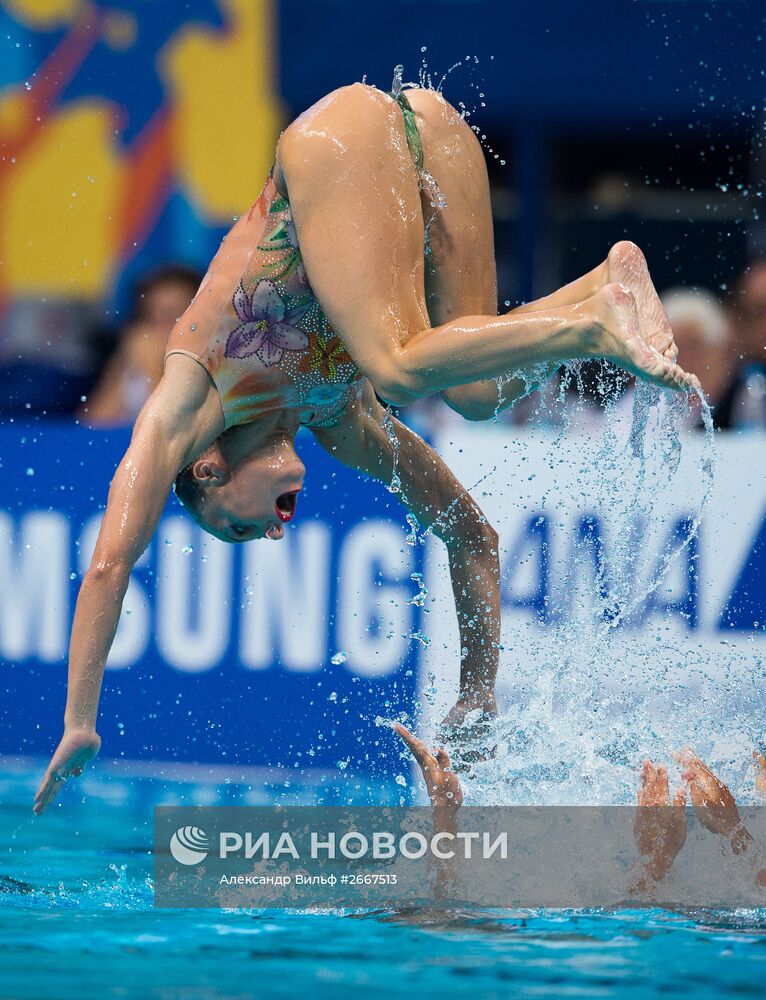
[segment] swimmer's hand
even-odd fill
[[[653,882],[659,882],[667,875],[676,857],[684,845],[687,838],[686,797],[683,789],[677,789],[671,806],[667,769],[661,765],[655,768],[649,760],[644,760],[637,797],[637,808],[634,823],[634,836],[645,872]],[[646,888],[640,884],[638,888]]]
[[[463,803],[463,793],[457,776],[452,769],[448,753],[443,749],[437,749],[431,752],[425,744],[399,723],[394,723],[393,728],[411,752],[421,770],[435,815],[439,814],[443,819],[453,819]]]
[[[693,804],[699,820],[707,829],[728,839],[735,853],[746,851],[753,839],[742,823],[734,797],[728,788],[704,763],[689,747],[688,748],[674,755],[674,759],[683,767],[682,778],[687,783]]]
[[[98,754],[101,744],[101,740],[96,731],[79,727],[66,727],[62,738],[52,757],[36,795],[33,808],[34,813],[39,815],[52,803],[69,777],[81,776],[86,765]]]

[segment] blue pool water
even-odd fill
[[[465,911],[331,913],[196,910],[154,911],[151,883],[151,828],[154,803],[232,800],[234,790],[203,782],[166,782],[149,777],[127,779],[95,772],[81,784],[66,788],[61,802],[42,818],[32,817],[30,805],[38,775],[29,765],[0,770],[0,844],[0,998],[42,998],[46,1000],[100,998],[179,1000],[258,997],[537,997],[762,996],[766,970],[766,910],[692,916],[653,910],[610,913]],[[310,802],[311,788],[292,791]]]

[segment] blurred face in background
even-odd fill
[[[138,316],[140,321],[153,327],[167,335],[178,317],[180,317],[189,305],[197,289],[185,280],[170,278],[158,282],[147,289],[140,303]]]
[[[662,297],[662,302],[668,316],[679,351],[679,360],[685,369],[697,375],[708,399],[713,403],[717,402],[727,384],[732,362],[731,328],[724,308],[710,292],[686,288],[670,289]]]
[[[766,364],[766,258],[755,262],[750,266],[738,283],[732,306],[735,342],[734,346],[737,356],[742,355],[748,360],[758,360]]]

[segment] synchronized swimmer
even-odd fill
[[[498,409],[496,378],[509,375],[502,406],[509,406],[569,359],[606,358],[637,376],[670,388],[692,391],[699,383],[677,365],[673,336],[638,246],[623,241],[591,272],[544,298],[497,316],[497,294],[488,179],[481,146],[462,116],[435,91],[416,88],[388,93],[358,83],[333,92],[300,116],[280,137],[271,173],[258,200],[227,234],[192,302],[170,334],[163,378],[136,421],[130,445],[115,474],[92,562],[82,582],[72,628],[64,731],[35,798],[34,812],[43,813],[68,777],[77,776],[101,748],[96,723],[104,669],[133,567],[152,537],[172,487],[196,523],[221,540],[280,539],[295,512],[305,470],[294,449],[296,432],[306,426],[336,459],[378,480],[401,479],[400,497],[422,527],[431,527],[447,548],[461,641],[459,699],[445,721],[456,726],[474,709],[494,714],[500,619],[498,537],[478,507],[437,454],[412,431],[388,415],[380,400],[399,406],[435,392],[468,420],[490,419]],[[437,178],[443,206],[434,212],[431,179]]]

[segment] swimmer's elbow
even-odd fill
[[[415,375],[408,372],[406,366],[387,359],[375,363],[372,370],[368,371],[367,375],[377,395],[387,403],[397,407],[403,407],[411,404],[422,396],[418,379]]]
[[[119,553],[95,555],[83,581],[83,585],[109,586],[117,591],[126,589],[128,584],[133,566],[132,560]]]

